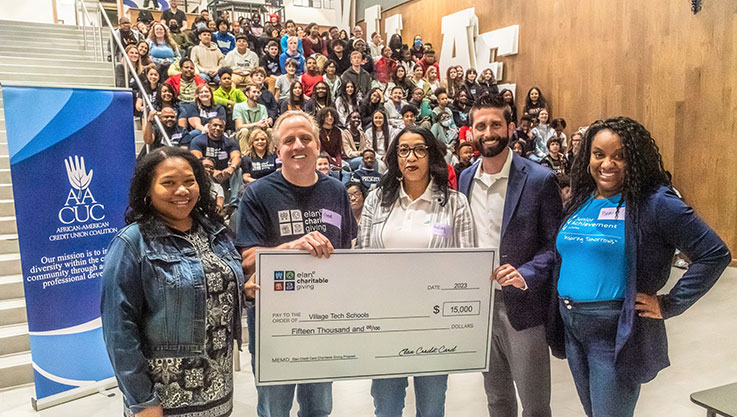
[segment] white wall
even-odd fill
[[[4,20],[25,21],[43,23],[54,23],[53,16],[52,0],[0,0],[0,20]]]
[[[295,6],[293,0],[284,0],[285,14],[285,20],[292,20],[299,24],[303,24],[316,23],[321,26],[339,26],[338,17],[335,10],[331,9],[321,9],[307,7]]]

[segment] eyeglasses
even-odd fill
[[[408,158],[411,152],[413,152],[416,158],[420,159],[426,157],[428,154],[428,147],[425,145],[417,145],[411,148],[408,146],[400,146],[398,149],[398,153],[399,157],[404,158]]]
[[[348,194],[349,198],[356,198],[356,199],[363,196],[361,192],[357,191],[358,192],[349,192]]]

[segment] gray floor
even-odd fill
[[[672,366],[661,372],[653,382],[644,385],[636,412],[636,416],[666,416],[671,417],[704,416],[706,411],[690,402],[689,396],[692,392],[737,381],[737,268],[729,268],[710,293],[682,316],[667,321]],[[54,417],[78,416],[95,417],[121,416],[121,401],[119,391],[111,398],[97,394],[35,413],[29,403],[34,387],[28,386],[0,392],[0,416],[15,417],[37,416]],[[459,374],[450,376],[446,408],[448,416],[487,417],[487,412],[480,374]],[[369,389],[369,380],[334,383],[334,416],[371,416],[373,410]],[[565,361],[552,359],[552,409],[555,416],[584,416]],[[244,371],[238,372],[235,379],[237,398],[233,416],[255,417],[256,396],[248,356],[244,354],[242,358]],[[412,386],[408,391],[405,416],[414,416]],[[681,275],[682,271],[674,270],[671,283]],[[296,406],[291,414],[296,417]]]

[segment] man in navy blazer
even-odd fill
[[[525,417],[550,416],[550,361],[544,326],[550,294],[555,238],[562,217],[562,204],[556,178],[552,171],[517,155],[508,148],[508,139],[515,129],[510,109],[500,96],[482,96],[469,111],[472,140],[481,157],[474,165],[463,171],[459,180],[459,190],[467,196],[474,218],[479,247],[498,247],[499,251],[493,276],[495,295],[490,370],[483,375],[490,417],[517,417],[516,385]]]

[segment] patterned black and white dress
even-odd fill
[[[206,304],[206,346],[204,354],[197,357],[148,359],[149,374],[164,409],[164,415],[182,417],[215,417],[228,416],[232,413],[233,391],[233,381],[234,311],[237,305],[237,283],[235,275],[228,265],[213,252],[210,246],[208,237],[200,230],[185,236],[193,245],[201,259],[205,275],[207,299]],[[133,413],[126,407],[125,416],[132,417]]]

